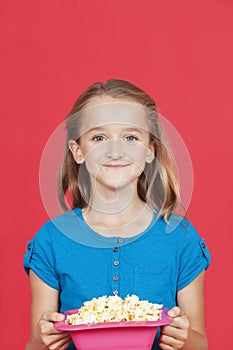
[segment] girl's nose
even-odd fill
[[[106,149],[106,156],[109,158],[120,158],[124,156],[124,149],[123,144],[121,139],[116,139],[114,140],[110,140],[107,142]]]

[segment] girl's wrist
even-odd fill
[[[208,350],[208,341],[206,335],[202,333],[196,331],[190,328],[188,338],[182,350],[187,350],[191,349],[194,350]]]
[[[40,334],[39,329],[37,326],[36,331],[33,335],[32,334],[29,341],[26,346],[25,350],[44,350],[48,348],[41,342],[41,339],[39,335]]]
[[[27,344],[25,350],[44,350],[47,348],[44,345],[40,344],[36,341],[30,340]]]

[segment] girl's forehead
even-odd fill
[[[84,111],[83,109],[80,116],[81,118],[81,134],[85,133],[92,129],[96,128],[112,126],[127,127],[131,127],[138,128],[143,130],[148,131],[148,126],[146,114],[145,109],[139,104],[121,101],[116,102],[98,103],[99,104],[88,106]]]

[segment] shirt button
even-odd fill
[[[116,266],[120,265],[119,264],[119,261],[114,261],[113,265],[114,264]]]
[[[201,245],[203,249],[204,248],[206,247],[206,246],[204,242],[203,241]]]
[[[114,247],[113,250],[113,252],[118,252],[118,247]]]
[[[118,293],[118,290],[114,290],[113,293],[114,295],[118,295],[119,291]]]
[[[118,281],[119,279],[119,278],[116,274],[113,278],[114,281]]]
[[[118,243],[123,243],[124,241],[124,239],[120,237],[118,239]]]

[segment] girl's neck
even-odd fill
[[[153,212],[145,202],[140,199],[138,195],[133,196],[131,192],[131,198],[126,190],[123,197],[119,195],[118,198],[113,201],[96,200],[92,197],[92,204],[83,210],[83,217],[88,226],[89,226],[95,231],[102,235],[110,237],[115,236],[131,237],[144,231],[151,223],[153,216]]]
[[[144,207],[145,203],[140,199],[137,193],[137,184],[127,184],[116,189],[103,188],[103,186],[99,186],[96,183],[95,186],[92,186],[92,192],[90,202],[88,207],[88,211],[95,215],[106,217],[114,221],[114,218],[118,218],[126,216],[130,216],[130,212],[133,212],[139,206]]]

